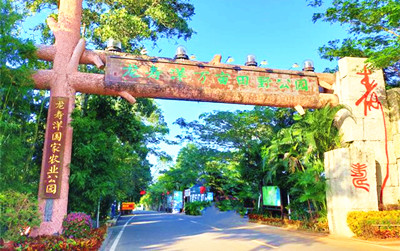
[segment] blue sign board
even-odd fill
[[[172,212],[174,213],[178,213],[181,211],[179,210],[183,208],[183,195],[182,191],[174,191],[173,196],[173,208]]]

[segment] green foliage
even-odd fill
[[[236,200],[223,200],[215,203],[216,207],[221,211],[232,211],[232,210],[238,213],[242,216],[243,216],[246,214],[247,210],[244,206],[242,201]]]
[[[350,212],[347,217],[347,222],[349,227],[356,236],[367,238],[400,238],[400,209],[395,211],[372,211],[366,212],[358,211]]]
[[[387,68],[385,71],[389,77],[389,84],[394,85],[399,85],[400,81],[398,73],[399,69],[400,55],[400,35],[399,31],[400,21],[400,2],[392,0],[376,1],[368,0],[358,1],[346,0],[348,1],[336,0],[323,12],[314,14],[313,21],[320,20],[331,23],[339,23],[343,26],[347,27],[350,37],[343,40],[334,40],[319,49],[322,57],[331,60],[346,56],[361,57],[368,57],[368,62],[371,62],[375,67],[382,68]],[[310,5],[320,7],[323,1],[319,0],[309,0]],[[392,74],[393,70],[396,74]]]
[[[274,109],[266,107],[256,107],[250,111],[221,112],[205,113],[200,116],[201,121],[186,122],[185,120],[179,118],[176,122],[186,133],[179,139],[184,140],[193,141],[200,145],[207,147],[213,156],[208,163],[202,167],[206,171],[203,176],[207,180],[207,185],[211,184],[211,189],[218,196],[224,197],[228,195],[234,196],[243,199],[257,199],[257,194],[255,191],[259,190],[265,174],[262,170],[262,166],[261,147],[269,142],[274,132],[280,127],[290,123],[290,116],[288,116],[287,109]]]
[[[290,194],[290,208],[295,219],[303,219],[313,223],[326,215],[326,188],[323,161],[324,152],[328,151],[340,146],[340,139],[338,131],[333,124],[333,120],[336,113],[341,107],[327,107],[316,110],[310,110],[303,116],[298,115],[289,109],[276,109],[261,107],[257,107],[252,111],[216,112],[201,115],[202,121],[187,122],[180,118],[177,122],[187,132],[180,139],[193,141],[197,144],[189,144],[180,151],[176,165],[164,173],[151,188],[152,193],[146,198],[146,202],[163,204],[162,193],[166,191],[187,189],[201,180],[214,195],[221,210],[236,210],[240,213],[244,213],[244,202],[249,203],[250,207],[255,206],[263,185],[277,185],[283,191]]]
[[[73,115],[74,141],[71,166],[69,211],[84,211],[93,215],[96,211],[99,199],[102,208],[107,209],[115,199],[120,201],[125,200],[136,201],[140,199],[140,190],[146,188],[151,180],[150,165],[146,159],[147,154],[151,151],[147,145],[152,144],[157,144],[165,133],[167,129],[160,112],[153,102],[142,98],[133,106],[120,98],[95,96],[78,96],[79,103]],[[103,210],[100,218],[106,217],[107,211]]]
[[[263,147],[264,167],[267,173],[265,181],[270,184],[275,184],[285,189],[288,189],[291,197],[291,204],[288,206],[297,214],[299,218],[308,217],[305,210],[300,209],[308,206],[309,217],[324,215],[326,214],[325,185],[323,158],[324,152],[328,151],[340,146],[340,141],[339,132],[333,124],[333,120],[336,113],[342,107],[326,107],[312,111],[307,111],[304,116],[296,115],[294,117],[295,122],[291,127],[281,129],[271,141],[271,145]],[[316,211],[318,215],[312,215],[312,211]]]
[[[69,213],[64,219],[62,224],[63,228],[63,233],[66,237],[71,238],[86,238],[90,236],[90,232],[92,227],[92,221],[90,215],[84,214],[86,213],[76,212],[72,212],[74,213]]]
[[[96,229],[91,230],[88,238],[69,238],[63,235],[57,236],[38,236],[33,238],[29,238],[25,241],[16,245],[16,250],[69,250],[73,251],[88,250],[99,250],[105,238],[107,230],[107,226],[103,226]]]
[[[249,219],[250,221],[261,222],[265,224],[282,227],[283,226],[289,226],[293,228],[300,229],[309,230],[309,231],[325,233],[329,233],[329,228],[326,216],[319,219],[307,220],[303,221],[278,218],[271,217],[267,215],[259,214],[249,214]]]
[[[204,202],[197,201],[193,202],[185,203],[184,209],[185,213],[185,214],[190,215],[201,215],[203,210],[207,207],[211,205],[211,203],[210,202],[202,201]]]
[[[105,41],[109,38],[113,38],[121,41],[125,51],[132,52],[140,48],[141,41],[146,40],[150,40],[155,43],[160,37],[173,38],[177,37],[180,38],[189,39],[194,32],[188,25],[187,21],[194,15],[194,7],[185,1],[181,0],[176,1],[166,0],[120,0],[116,1],[94,0],[87,0],[83,5],[82,25],[84,28],[84,37],[88,40],[93,42],[96,47],[101,48],[105,48]],[[59,0],[29,0],[25,2],[27,8],[35,12],[40,11],[46,7],[56,11]],[[46,26],[42,25],[39,28],[47,32]]]
[[[35,56],[35,47],[31,41],[19,38],[20,22],[26,13],[16,10],[16,6],[9,1],[0,1],[0,76],[0,183],[0,192],[10,188],[22,192],[36,192],[39,178],[38,171],[40,167],[41,159],[41,152],[43,145],[45,115],[46,113],[47,99],[42,97],[43,92],[34,92],[31,88],[33,82],[31,78],[32,70],[38,66]]]
[[[6,240],[15,241],[20,241],[26,237],[20,233],[24,232],[27,227],[31,227],[31,228],[39,226],[40,222],[40,215],[39,215],[37,202],[34,195],[33,197],[29,194],[23,194],[18,192],[12,191],[6,191],[0,193],[0,237]]]

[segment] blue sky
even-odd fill
[[[189,23],[196,32],[189,41],[173,39],[171,40],[161,39],[154,48],[150,41],[146,46],[149,56],[173,57],[177,46],[181,45],[185,46],[189,55],[195,55],[197,61],[210,61],[215,54],[221,54],[223,63],[229,55],[234,58],[233,64],[243,65],[248,54],[255,54],[258,62],[265,60],[269,63],[266,67],[276,69],[289,69],[294,63],[298,63],[301,67],[304,60],[309,59],[314,61],[316,72],[322,72],[326,67],[335,68],[338,63],[320,59],[317,48],[334,39],[346,37],[346,29],[340,26],[321,22],[312,23],[312,14],[320,10],[307,6],[306,0],[253,0],[249,1],[237,0],[196,0],[191,2],[195,5],[195,15]],[[196,119],[202,113],[217,110],[239,110],[252,109],[252,106],[165,100],[157,100],[170,128],[170,138],[174,138],[180,131],[179,127],[172,124],[176,119],[182,117],[189,121]],[[172,146],[162,145],[163,149],[175,158],[181,146]],[[44,21],[45,15],[34,17],[34,21]],[[167,167],[159,164],[154,171]],[[150,157],[151,163],[156,164],[156,160]]]

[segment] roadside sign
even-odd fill
[[[281,202],[280,191],[279,187],[275,186],[264,186],[263,188],[262,186],[263,198],[263,205],[268,206],[281,206]]]
[[[122,205],[121,210],[133,210],[135,207],[135,203],[133,202],[122,202]]]

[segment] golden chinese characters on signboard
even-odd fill
[[[47,128],[46,132],[48,140],[46,143],[45,160],[45,168],[41,178],[43,179],[41,190],[41,196],[44,198],[53,198],[51,199],[59,198],[60,194],[61,173],[63,162],[63,155],[65,138],[65,134],[67,127],[67,117],[68,98],[62,97],[52,97],[50,101],[49,110],[50,128]]]
[[[172,60],[161,58],[128,58],[113,56],[108,56],[105,78],[106,88],[116,91],[125,91],[133,93],[135,97],[146,97],[228,103],[259,105],[267,105],[281,107],[293,107],[297,105],[301,105],[306,108],[318,107],[319,99],[318,76],[313,72],[306,72],[278,70],[246,66],[236,66],[224,64],[213,64],[184,60]]]

